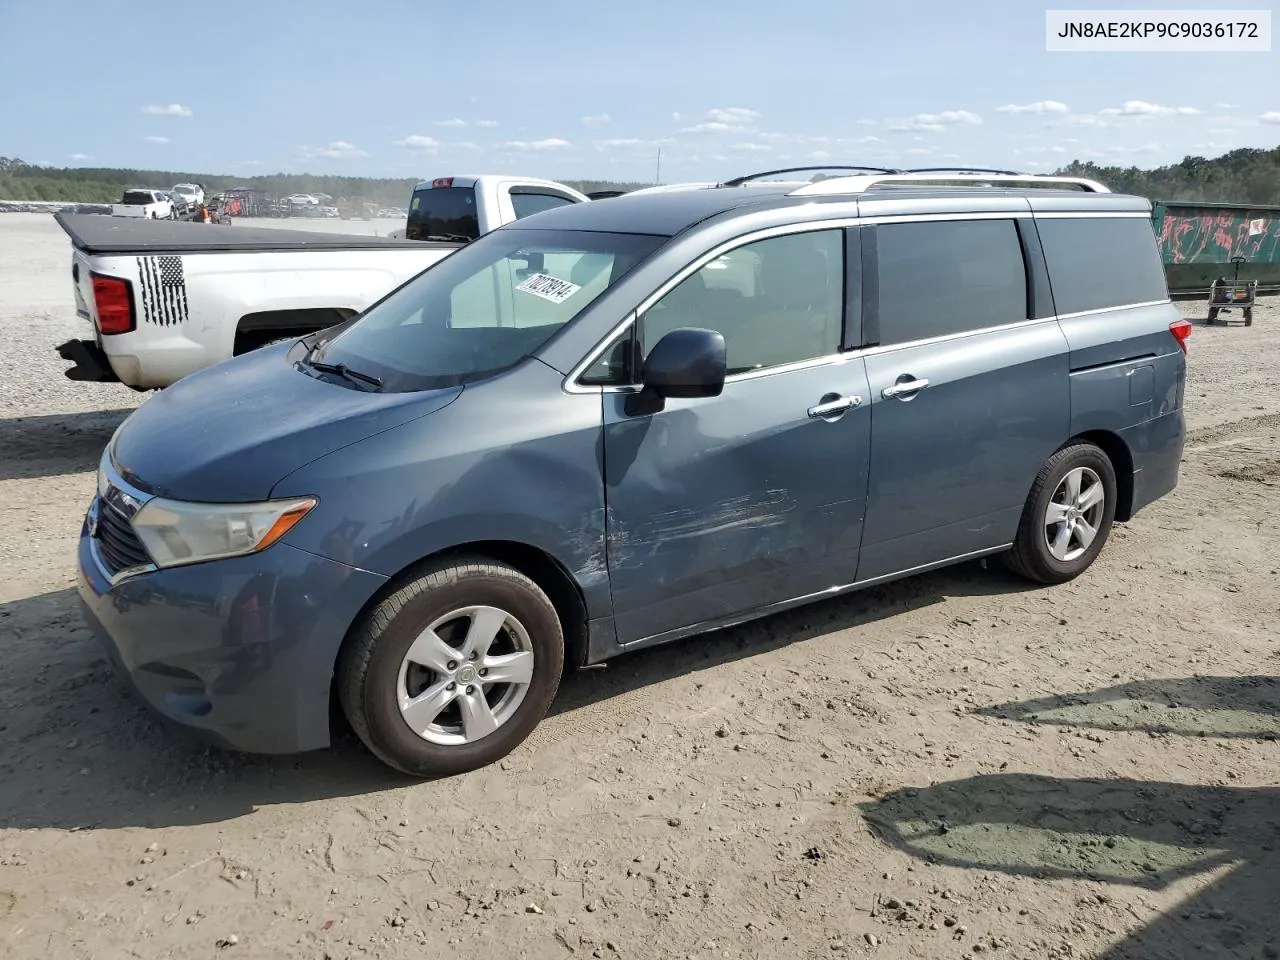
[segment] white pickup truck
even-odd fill
[[[111,212],[113,216],[153,219],[172,219],[174,214],[173,202],[164,192],[150,189],[134,188],[124,190],[120,203],[111,205]]]
[[[68,340],[56,349],[71,365],[64,375],[79,381],[118,381],[137,390],[160,389],[199,369],[281,339],[303,336],[347,319],[483,233],[560,203],[587,202],[585,195],[552,181],[488,175],[425,180],[414,189],[404,228],[385,238],[243,225],[227,231],[184,221],[155,223],[84,214],[56,214],[56,219],[73,243],[72,275],[77,314],[92,325],[92,338]]]

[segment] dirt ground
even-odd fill
[[[451,780],[412,784],[385,771],[348,738],[330,751],[293,758],[242,757],[208,750],[157,725],[128,694],[79,620],[72,588],[73,545],[103,443],[139,397],[122,388],[65,382],[53,346],[81,329],[71,306],[68,246],[49,216],[0,216],[0,329],[4,336],[0,448],[0,956],[7,958],[347,958],[351,957],[650,958],[1152,958],[1280,956],[1280,533],[1280,308],[1260,307],[1253,328],[1197,328],[1191,342],[1188,445],[1179,489],[1116,532],[1098,564],[1074,584],[1031,590],[993,567],[966,565],[631,657],[567,679],[550,718],[502,764]]]

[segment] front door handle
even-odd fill
[[[861,396],[849,396],[827,395],[821,402],[807,409],[807,413],[810,418],[821,419],[836,417],[851,408],[859,405],[862,401]]]
[[[929,379],[904,378],[882,390],[882,397],[888,399],[900,397],[909,398],[929,385]]]

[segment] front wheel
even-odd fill
[[[1027,579],[1046,584],[1064,583],[1078,576],[1094,562],[1104,546],[1114,519],[1117,500],[1117,485],[1113,465],[1105,453],[1092,443],[1075,443],[1058,451],[1048,459],[1037,476],[1026,501],[1013,547],[1004,557],[1007,567]]]
[[[354,628],[338,659],[336,675],[340,703],[350,724],[365,745],[386,764],[417,777],[449,776],[494,763],[523,742],[545,715],[557,691],[564,663],[563,631],[556,610],[547,596],[532,580],[510,566],[483,558],[452,558],[426,567],[376,606]]]

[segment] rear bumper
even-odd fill
[[[220,746],[252,753],[296,753],[329,745],[330,689],[336,655],[348,628],[369,597],[386,581],[383,577],[278,543],[261,554],[140,574],[112,585],[92,553],[87,529],[82,529],[78,552],[77,585],[85,621],[102,642],[117,669],[141,699],[159,715]]]
[[[71,380],[91,382],[119,382],[119,378],[112,369],[108,357],[96,341],[72,339],[65,342],[57,347],[57,353],[63,359],[72,363],[71,367],[63,372]]]

